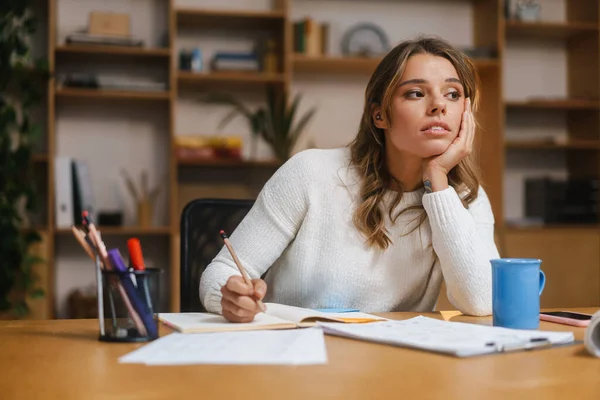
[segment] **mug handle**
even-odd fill
[[[539,291],[539,295],[541,295],[543,291],[545,286],[546,278],[544,272],[540,270],[540,276]]]

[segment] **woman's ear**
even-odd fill
[[[382,114],[381,111],[380,107],[376,106],[375,105],[372,109],[372,115],[373,121],[376,127],[380,129],[387,129],[388,125],[384,119]]]

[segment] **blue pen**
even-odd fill
[[[154,338],[158,337],[157,327],[153,317],[146,306],[137,294],[132,282],[125,274],[120,275],[122,284],[132,305],[140,317],[147,330],[150,337]],[[115,269],[121,272],[127,272],[127,268],[118,249],[111,249],[108,253],[108,258]]]

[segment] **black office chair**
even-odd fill
[[[254,204],[254,200],[222,199],[197,199],[188,203],[182,213],[180,224],[180,258],[181,262],[180,279],[180,312],[201,312],[205,310],[199,299],[199,284],[202,273],[223,246],[223,241],[219,234],[220,230],[225,230],[228,234],[232,233]]]

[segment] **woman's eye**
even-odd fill
[[[405,95],[405,97],[410,98],[416,98],[423,97],[424,95],[421,91],[415,90],[414,90],[407,92]]]
[[[461,95],[460,92],[456,91],[452,92],[451,92],[447,95],[450,99],[454,100],[456,100],[460,99]]]

